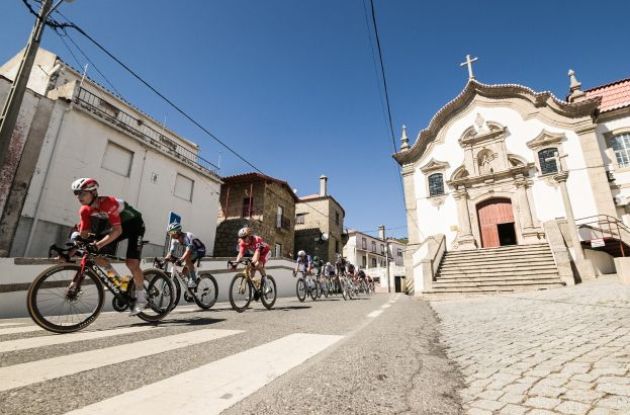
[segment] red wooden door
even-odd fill
[[[491,199],[477,205],[478,217],[482,242],[482,247],[487,248],[500,246],[498,227],[499,224],[508,223],[514,223],[514,218],[510,199]]]

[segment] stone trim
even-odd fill
[[[460,94],[440,109],[431,120],[428,127],[419,133],[415,142],[410,149],[393,155],[394,159],[401,165],[420,159],[427,147],[435,140],[438,133],[446,123],[464,109],[477,95],[493,99],[501,99],[516,98],[528,102],[535,108],[548,108],[554,113],[564,117],[573,118],[590,117],[595,114],[601,98],[596,98],[570,103],[558,99],[550,91],[538,92],[519,84],[509,84],[487,85],[471,79]]]
[[[429,162],[422,167],[420,167],[420,171],[424,174],[426,175],[430,173],[436,172],[448,169],[450,166],[448,162],[446,162],[438,161],[432,158]]]
[[[534,138],[526,143],[527,147],[537,152],[543,149],[543,147],[549,147],[553,145],[560,145],[561,141],[566,141],[566,135],[563,133],[552,133],[544,129]]]

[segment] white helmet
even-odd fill
[[[300,257],[302,257],[306,256],[306,254],[304,250],[300,250],[298,253],[299,258]]]
[[[248,236],[252,235],[252,229],[249,227],[242,227],[238,232],[238,237],[240,238],[244,238]]]
[[[98,183],[95,179],[89,178],[79,178],[72,183],[71,186],[72,191],[76,193],[82,191],[96,191],[99,187]]]

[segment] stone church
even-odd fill
[[[628,256],[630,240],[630,132],[630,78],[583,91],[574,71],[569,71],[569,94],[564,100],[548,92],[538,92],[519,84],[484,84],[475,80],[468,57],[469,80],[460,94],[441,108],[411,145],[403,126],[400,151],[393,156],[401,167],[405,196],[409,241],[405,260],[410,289],[418,295],[485,293],[548,288],[570,284],[615,271],[615,257]]]

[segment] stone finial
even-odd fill
[[[585,92],[581,90],[581,83],[577,79],[574,70],[571,69],[567,72],[570,79],[570,92],[568,98],[568,102],[573,102],[577,101],[585,96]]]
[[[403,151],[409,150],[410,146],[409,145],[407,133],[405,124],[402,127],[401,141],[401,145],[400,150]]]

